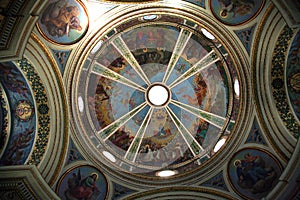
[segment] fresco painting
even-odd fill
[[[217,188],[215,189],[220,189],[225,191],[229,191],[226,185],[223,174],[223,171],[220,172],[216,175],[208,180],[201,184],[201,186],[210,187]]]
[[[256,143],[266,145],[266,140],[258,124],[257,119],[255,119],[252,126],[251,131],[250,130],[249,135],[246,141],[246,143]]]
[[[228,170],[229,179],[231,184],[237,193],[244,198],[249,199],[260,199],[266,195],[275,186],[282,171],[282,168],[278,160],[270,153],[262,149],[254,148],[247,148],[241,150],[235,154],[229,163]]]
[[[241,30],[235,31],[241,41],[246,49],[248,53],[249,54],[250,54],[252,41],[253,40],[253,36],[255,27],[255,24],[254,26]]]
[[[108,191],[108,184],[106,179],[104,175],[98,170],[92,166],[86,165],[77,166],[70,169],[62,175],[60,179],[56,188],[57,193],[62,200],[80,200],[84,199],[93,200],[102,200],[106,198]]]
[[[128,79],[133,81],[138,84],[142,85],[146,84],[145,83],[131,66],[128,62],[126,58],[122,56],[114,46],[110,43],[104,43],[102,46],[106,48],[98,50],[102,53],[96,55],[97,61],[99,64],[123,76]]]
[[[179,164],[190,159],[193,155],[186,143],[180,142],[184,140],[177,129],[175,125],[172,121],[169,116],[166,116],[165,125],[163,129],[162,129],[154,135],[150,137],[148,133],[152,131],[149,124],[148,130],[147,128],[148,137],[145,137],[142,141],[138,156],[136,162],[143,165],[151,165],[157,167],[165,167],[171,164]]]
[[[54,57],[59,67],[60,71],[62,75],[63,76],[67,61],[68,61],[69,56],[71,52],[72,51],[68,51],[54,50],[52,48],[52,51],[54,55]]]
[[[225,24],[235,26],[233,25],[237,25],[245,23],[253,19],[259,12],[262,8],[264,4],[265,0],[210,0],[209,3],[211,9],[215,17],[220,21]]]
[[[67,165],[73,162],[75,162],[79,160],[84,160],[83,156],[81,155],[71,137],[69,141],[68,155],[66,161],[66,163]]]
[[[112,198],[112,200],[116,200],[120,199],[125,196],[133,193],[138,192],[136,191],[126,187],[123,185],[118,184],[114,182],[113,183],[113,190],[114,188],[113,194],[114,194]]]
[[[35,139],[36,123],[36,112],[34,106],[34,102],[32,94],[29,86],[26,80],[20,70],[16,67],[14,63],[10,62],[0,63],[0,79],[10,105],[11,121],[12,124],[6,148],[0,160],[0,165],[19,165],[24,164],[27,159],[29,155]]]
[[[288,54],[288,58],[286,68],[286,76],[287,80],[286,80],[288,87],[287,87],[289,99],[290,99],[290,102],[295,114],[300,121],[300,31],[298,31],[295,36],[292,43]]]
[[[99,140],[104,149],[116,156],[113,162],[116,167],[139,173],[147,173],[153,170],[159,170],[169,165],[174,165],[184,172],[185,168],[191,169],[205,162],[210,158],[212,151],[208,149],[215,145],[220,135],[224,134],[227,123],[231,102],[229,85],[231,81],[227,67],[220,59],[214,49],[214,45],[200,34],[195,34],[189,29],[182,27],[176,27],[163,21],[158,26],[143,21],[143,24],[125,30],[118,28],[113,29],[103,41],[99,49],[93,50],[81,73],[79,81],[83,87],[88,89],[88,93],[80,92],[80,98],[84,96],[87,109],[87,116],[86,125],[91,127],[90,137]],[[149,94],[153,86],[159,86],[165,89],[167,94],[166,101],[159,105],[153,104]],[[164,20],[164,16],[161,16],[158,20]],[[98,148],[101,144],[95,143]],[[199,47],[201,51],[195,52]]]
[[[44,10],[38,22],[39,30],[41,31],[42,35],[53,42],[60,44],[71,44],[76,42],[82,38],[86,32],[88,28],[88,18],[87,13],[84,8],[80,1],[72,0],[50,0]]]

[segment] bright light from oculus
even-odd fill
[[[101,152],[103,153],[103,155],[111,161],[114,162],[116,162],[116,159],[110,152],[106,151]]]
[[[79,96],[78,99],[78,107],[80,112],[83,112],[84,110],[84,104],[83,100],[81,96]]]
[[[235,79],[234,82],[234,90],[236,95],[239,96],[240,94],[240,90],[239,83],[238,79]]]
[[[162,170],[164,171],[157,172],[156,175],[160,177],[168,177],[172,176],[176,174],[176,171],[170,170]]]
[[[158,85],[154,85],[156,86],[151,87],[148,92],[148,98],[151,104],[156,105],[154,106],[159,106],[163,105],[168,101],[169,95],[168,91],[167,90],[164,86]]]
[[[221,147],[225,144],[226,140],[227,139],[223,138],[219,140],[215,146],[213,151],[215,152],[219,151]]]
[[[205,29],[203,28],[201,28],[202,33],[209,39],[214,40],[215,38],[212,34]]]
[[[149,21],[153,20],[157,18],[157,15],[145,15],[144,17],[143,15],[143,20]]]

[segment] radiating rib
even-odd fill
[[[147,105],[145,101],[144,103],[134,109],[125,115],[115,121],[111,124],[104,128],[100,131],[98,133],[101,139],[103,139],[105,141],[112,135],[114,134],[116,130],[117,130],[122,126],[129,120],[132,118],[139,112]]]
[[[201,70],[202,70],[211,65],[219,60],[219,58],[216,53],[215,53],[213,49],[210,53],[209,53],[194,65],[187,71],[182,75],[176,79],[173,83],[171,83],[169,87],[172,88],[174,87],[185,80],[186,80],[191,77],[197,73]]]
[[[201,146],[193,136],[181,122],[169,107],[167,105],[166,109],[172,120],[181,134],[186,143],[193,154],[195,156],[205,150],[201,147]]]
[[[191,106],[178,101],[172,99],[171,102],[173,104],[187,111],[192,114],[217,127],[221,129],[222,129],[226,120],[226,118],[222,117],[212,113],[205,111],[202,110]]]
[[[140,148],[142,141],[143,138],[147,127],[150,121],[152,115],[153,109],[152,107],[151,107],[148,112],[141,125],[135,137],[129,147],[124,157],[124,158],[133,162],[136,160],[137,155],[138,151]]]
[[[181,30],[174,48],[172,55],[168,64],[167,69],[162,82],[165,83],[166,83],[177,62],[189,40],[192,34],[192,32],[190,32],[187,30],[181,29]]]
[[[171,103],[189,112],[197,117],[198,117],[209,123],[222,130],[225,128],[226,118],[222,117],[212,113],[205,111],[202,110],[191,106],[178,101],[172,99],[170,103]],[[226,126],[228,127],[232,127],[235,123],[235,121],[234,120],[230,120],[228,125]],[[228,133],[230,133],[229,129],[225,131]]]
[[[110,69],[97,62],[96,62],[92,70],[92,73],[99,75],[123,84],[133,88],[140,91],[145,92],[145,88],[144,88],[141,86],[117,73]]]
[[[150,85],[151,83],[144,72],[141,67],[128,47],[121,37],[120,36],[116,38],[112,41],[113,46],[114,46],[119,52],[128,62],[131,66],[144,81],[146,84]]]

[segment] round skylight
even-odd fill
[[[147,93],[148,99],[150,103],[151,104],[155,106],[161,106],[165,104],[166,104],[169,99],[169,93],[167,88],[161,85],[155,85],[151,87],[150,88]]]

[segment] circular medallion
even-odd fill
[[[108,188],[108,183],[104,175],[97,169],[92,166],[86,165],[79,165],[74,167],[73,167],[66,171],[62,176],[58,182],[56,189],[57,193],[61,199],[73,200],[86,199],[92,199],[103,200],[107,198]]]
[[[34,112],[34,109],[30,102],[26,100],[20,100],[17,105],[15,109],[15,113],[16,117],[22,121],[28,121],[32,116]]]
[[[266,195],[275,186],[282,171],[281,165],[277,159],[273,155],[266,151],[262,149],[254,148],[247,148],[241,150],[235,154],[229,163],[228,170],[229,178],[230,182],[237,193],[243,197],[247,199],[260,199]]]
[[[241,0],[237,1],[229,0],[210,0],[209,2],[211,10],[215,17],[223,23],[229,25],[239,25],[247,22],[253,19],[259,12],[262,8],[264,4],[265,0]]]
[[[88,27],[88,18],[87,13],[83,5],[80,1],[74,0],[50,0],[47,5],[40,18],[39,17],[38,26],[39,30],[46,39],[59,44],[72,44],[78,41],[84,36],[87,31]]]
[[[75,91],[72,95],[73,112],[78,132],[76,136],[92,158],[95,164],[106,165],[114,170],[123,171],[139,175],[156,178],[175,176],[197,169],[211,158],[224,145],[235,124],[236,114],[239,104],[233,89],[233,80],[237,79],[236,73],[226,49],[222,45],[209,31],[203,31],[203,26],[180,16],[161,13],[154,22],[147,23],[138,15],[111,29],[97,39],[86,58],[84,64],[76,69],[77,81],[72,86]],[[151,12],[144,16],[151,16]]]
[[[290,76],[290,77],[288,81],[289,86],[291,86],[292,90],[293,90],[298,93],[300,92],[300,72],[298,71],[296,72]]]

